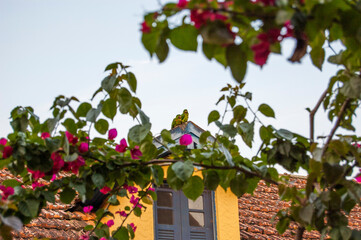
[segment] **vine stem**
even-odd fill
[[[322,94],[315,106],[312,110],[309,115],[310,119],[310,139],[311,143],[314,142],[314,119],[315,115],[319,108],[321,104],[325,98],[328,92],[328,87]]]
[[[323,157],[325,153],[328,147],[328,146],[334,135],[341,122],[343,115],[347,108],[351,100],[350,98],[347,98],[343,103],[340,110],[338,115],[337,120],[329,135],[325,144],[322,151],[322,155]]]
[[[102,215],[99,220],[98,220],[96,224],[92,230],[89,234],[89,236],[93,233],[99,224],[106,214],[106,213],[110,206],[110,203],[108,203],[105,209],[107,211],[104,211]]]

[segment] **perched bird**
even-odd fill
[[[184,109],[182,114],[181,117],[182,123],[184,123],[188,121],[189,115],[188,110],[186,109]]]
[[[176,127],[177,126],[182,124],[182,118],[181,120],[182,115],[180,114],[179,114],[173,119],[172,124],[172,128]]]

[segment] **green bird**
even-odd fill
[[[189,115],[188,110],[186,109],[184,109],[182,114],[181,117],[182,123],[184,123],[188,121]]]
[[[183,115],[179,114],[173,119],[172,124],[172,128],[176,127],[177,126],[182,124],[182,121],[181,116]]]

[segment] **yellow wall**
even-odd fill
[[[229,190],[226,192],[219,186],[215,192],[215,207],[216,213],[217,235],[217,240],[233,240],[240,239],[239,219],[238,212],[238,200],[236,196]],[[146,205],[147,209],[143,211],[141,217],[137,217],[133,214],[128,218],[126,223],[129,223],[133,222],[137,227],[135,234],[135,240],[154,240],[154,226],[153,205]],[[115,224],[111,229],[111,231],[114,230],[117,225],[121,224],[123,218],[114,212],[123,210],[124,206],[129,205],[129,198],[118,198],[121,204],[117,207],[112,206],[108,209],[116,216],[114,220]],[[201,171],[197,171],[193,174],[201,176]],[[105,222],[111,218],[108,218],[103,220]],[[164,170],[166,176],[166,166]]]

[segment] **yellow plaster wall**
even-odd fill
[[[217,235],[217,240],[235,240],[240,239],[239,214],[238,211],[238,199],[229,189],[226,193],[221,187],[218,187],[215,192],[215,203],[216,213]]]
[[[236,196],[229,190],[226,192],[219,186],[215,192],[216,225],[217,223],[217,240],[235,240],[240,239],[239,219],[238,212],[238,200]],[[135,216],[133,214],[128,218],[126,223],[130,223],[133,222],[137,227],[135,234],[135,240],[154,240],[154,224],[153,205],[147,205],[147,209],[142,214],[140,218]],[[111,229],[111,231],[115,230],[116,226],[120,225],[123,218],[120,217],[119,214],[115,214],[116,211],[124,210],[124,206],[129,205],[129,199],[119,197],[120,205],[119,207],[112,206],[108,209],[116,216],[114,220],[115,224]],[[202,176],[201,171],[198,172],[196,168],[194,175]],[[166,178],[166,173],[167,167],[164,167],[165,176]],[[107,218],[102,222],[105,222],[111,218]]]

